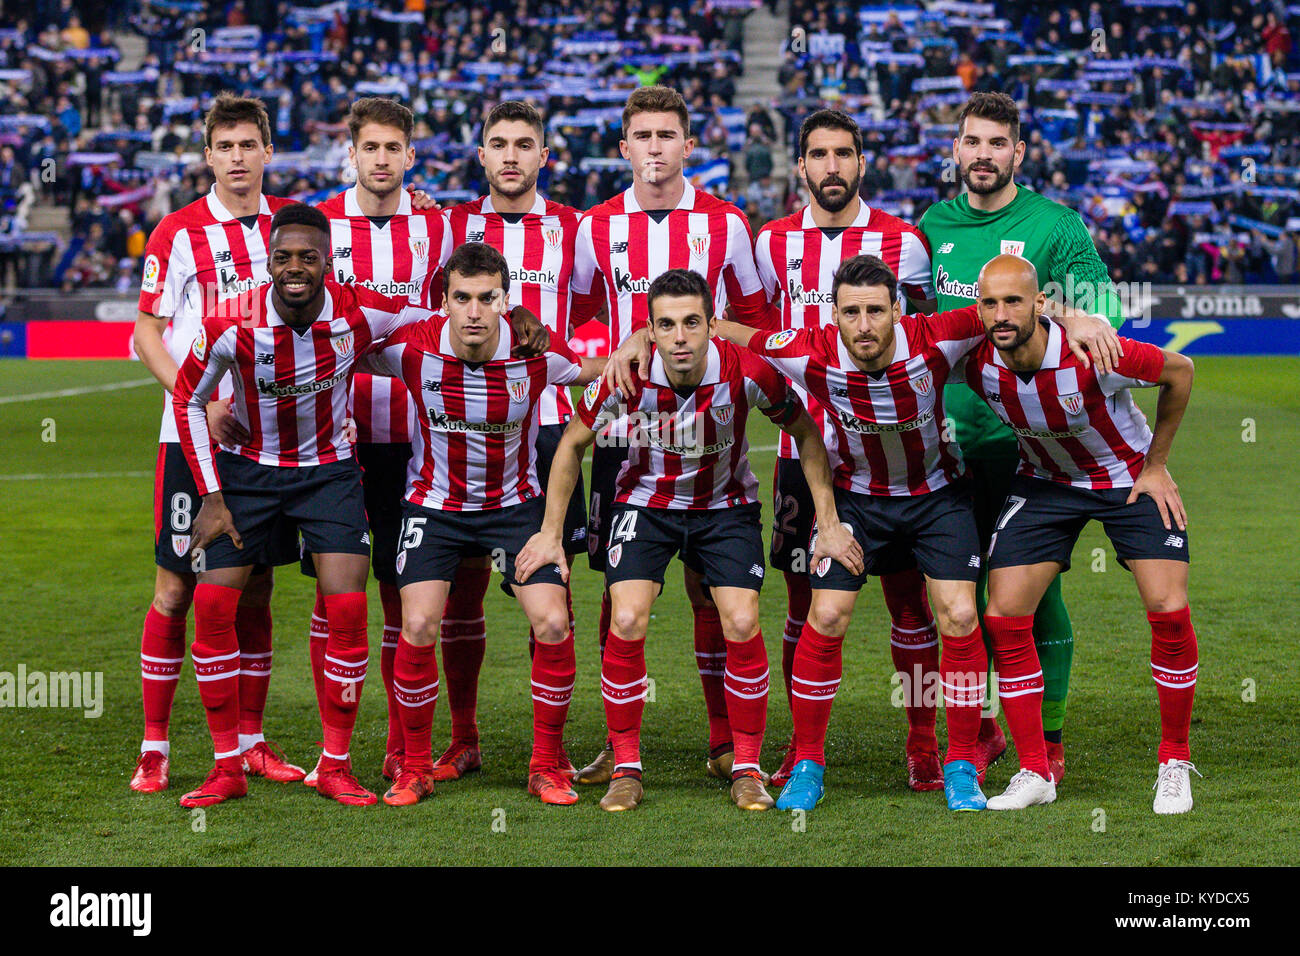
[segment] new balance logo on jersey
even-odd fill
[[[258,352],[255,357],[255,364],[260,365],[274,365],[275,359],[273,353],[264,353]]]
[[[441,389],[441,382],[434,380],[423,380],[422,385],[424,390],[435,393],[440,393]]]
[[[615,286],[619,293],[648,293],[651,283],[648,278],[633,279],[629,273],[623,272],[621,268],[615,267]]]
[[[802,269],[803,261],[802,257],[797,259],[787,259],[787,272],[796,272]]]
[[[849,390],[845,387],[832,385],[830,388],[830,392],[833,397],[845,398],[849,398]]]
[[[950,242],[946,242],[941,244],[938,250],[938,254],[947,254],[953,251],[954,247],[954,243]]]
[[[352,254],[352,248],[340,246],[335,248],[333,252],[333,258],[351,258]]]
[[[468,231],[466,237],[466,242],[482,242],[484,237],[484,231],[480,230],[475,231]]]
[[[229,250],[218,250],[213,254],[214,263],[219,264],[227,264],[233,262],[233,253]]]
[[[1165,546],[1181,549],[1184,545],[1184,537],[1173,535],[1169,535],[1166,539],[1164,543]]]
[[[610,253],[616,255],[626,254],[628,247],[628,241],[616,241],[610,243]]]

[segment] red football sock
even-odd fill
[[[601,680],[609,738],[613,746],[617,766],[641,770],[639,745],[642,717],[648,685],[644,651],[644,641],[626,641],[611,632],[606,643],[602,661]]]
[[[393,694],[400,711],[405,749],[404,768],[418,772],[431,772],[433,764],[431,749],[431,728],[439,690],[436,645],[414,646],[401,635],[394,656]]]
[[[145,721],[144,742],[162,743],[168,740],[169,720],[185,654],[186,616],[170,617],[162,614],[151,604],[145,619],[140,648],[143,708]]]
[[[799,640],[793,668],[792,709],[797,741],[796,760],[808,759],[825,766],[824,747],[831,709],[842,675],[842,637],[832,637],[819,632],[807,621]]]
[[[723,685],[723,674],[728,653],[717,608],[713,605],[693,606],[695,659],[703,690],[709,722],[709,746],[711,755],[731,749],[733,737],[728,717],[726,695]]]
[[[1158,751],[1158,762],[1191,759],[1188,740],[1198,666],[1198,647],[1190,616],[1190,607],[1186,606],[1179,611],[1147,614],[1152,632],[1151,665],[1158,695],[1161,724],[1161,741]]]
[[[352,592],[325,596],[329,634],[325,657],[326,707],[323,717],[324,742],[322,766],[328,768],[340,766],[346,761],[368,663],[366,592]]]
[[[1034,771],[1044,778],[1048,777],[1046,750],[1043,734],[1041,708],[1044,680],[1032,634],[1033,616],[999,617],[985,614],[984,625],[992,640],[995,666],[997,672],[1000,703],[1019,756],[1021,768]]]
[[[239,674],[239,654],[235,625],[240,589],[204,583],[199,583],[194,591],[195,637],[190,651],[210,732],[213,740],[215,757],[219,760],[238,756]]]
[[[811,601],[811,585],[807,574],[786,571],[784,575],[787,589],[787,616],[783,633],[782,656],[782,671],[788,703],[791,699],[792,669],[797,643],[807,617]]]
[[[733,771],[760,770],[759,761],[766,723],[769,671],[766,649],[760,632],[750,639],[742,642],[727,641],[726,650],[724,684],[727,708],[731,719],[735,750]]]
[[[929,607],[924,578],[920,571],[914,569],[880,577],[886,605],[891,617],[890,651],[895,671],[906,676],[905,686],[912,688],[905,698],[905,707],[909,728],[906,748],[908,753],[935,752],[938,746],[935,734],[937,705],[926,691],[938,681],[939,653],[938,635]]]
[[[316,601],[313,611],[309,631],[309,651],[312,675],[318,706],[318,713],[324,714],[326,710],[326,691],[324,674],[325,654],[329,634],[324,596],[318,585],[316,592]]]
[[[453,587],[447,601],[441,626],[441,645],[453,741],[476,744],[479,738],[476,717],[478,679],[485,653],[485,621],[483,600],[490,581],[491,569],[462,566],[457,571]]]
[[[963,636],[943,635],[940,671],[942,675],[945,716],[948,733],[948,744],[944,764],[959,760],[975,763],[976,745],[980,724],[988,665],[987,655],[981,630],[978,625],[973,632]]]
[[[531,676],[534,722],[534,742],[529,772],[559,767],[564,727],[575,681],[576,663],[573,637],[570,632],[561,643],[555,644],[537,643],[532,661]]]
[[[239,698],[240,702],[239,735],[261,735],[263,731],[263,718],[272,669],[272,613],[269,605],[252,606],[240,604],[236,614],[236,633],[240,654]]]
[[[380,653],[381,677],[385,690],[387,703],[388,729],[385,753],[403,752],[403,734],[401,718],[393,690],[394,661],[402,625],[402,607],[399,588],[395,585],[380,581],[379,590],[383,612],[384,622]]]

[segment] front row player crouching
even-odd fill
[[[545,578],[554,566],[566,567],[562,533],[567,502],[580,472],[582,454],[597,438],[598,421],[629,417],[629,455],[617,479],[606,564],[613,619],[602,662],[602,692],[616,766],[601,807],[610,811],[632,810],[642,800],[640,730],[647,683],[644,644],[651,608],[663,585],[665,569],[675,554],[701,575],[720,613],[726,648],[724,687],[735,746],[731,798],[743,810],[764,810],[774,805],[760,778],[759,756],[766,722],[768,663],[758,620],[758,594],[765,571],[757,483],[749,467],[745,424],[751,406],[759,409],[794,437],[823,529],[819,551],[861,572],[862,552],[837,517],[827,457],[819,433],[796,396],[775,372],[755,357],[711,336],[715,329],[713,297],[703,277],[681,268],[657,276],[647,292],[650,332],[655,345],[647,378],[625,392],[607,378],[587,388],[552,463],[544,524],[516,560],[520,580]]]
[[[767,335],[733,323],[719,323],[719,334],[754,351],[803,387],[825,408],[834,433],[833,454],[836,505],[865,553],[865,569],[846,571],[823,559],[812,566],[812,603],[794,658],[792,706],[798,750],[794,769],[777,802],[778,808],[812,810],[824,795],[825,739],[832,704],[842,675],[841,644],[865,579],[892,550],[911,550],[926,579],[930,600],[942,638],[941,669],[949,743],[943,772],[949,809],[976,811],[985,807],[974,764],[987,659],[976,612],[975,587],[980,565],[980,550],[969,489],[961,479],[959,450],[944,437],[943,387],[957,364],[985,338],[975,306],[934,315],[900,315],[894,272],[878,257],[862,255],[844,261],[832,283],[834,326]],[[1095,333],[1104,324],[1069,309],[1079,331]]]
[[[493,556],[526,614],[536,640],[531,673],[534,708],[534,742],[527,789],[545,803],[567,805],[578,801],[565,770],[562,736],[575,677],[574,647],[564,581],[558,567],[535,567],[516,577],[516,554],[541,525],[544,507],[536,475],[537,403],[550,385],[585,384],[600,376],[605,359],[578,359],[557,335],[543,356],[511,359],[515,336],[503,313],[508,308],[509,268],[502,254],[481,242],[458,246],[445,265],[446,311],[401,329],[362,365],[364,371],[401,378],[415,400],[418,421],[403,508],[402,535],[396,561],[404,621],[394,664],[394,695],[402,710],[405,756],[398,778],[383,798],[390,805],[412,805],[434,791],[431,727],[438,691],[436,644],[451,585],[463,558]],[[566,491],[561,503],[561,518],[570,497]]]
[[[1109,374],[1082,364],[1063,343],[1060,328],[1040,320],[1045,301],[1031,263],[1003,255],[991,261],[980,275],[978,307],[988,338],[967,360],[966,381],[1016,434],[1020,464],[989,549],[990,598],[984,619],[996,648],[1013,646],[1032,653],[1033,613],[1049,584],[1069,566],[1074,543],[1089,519],[1100,519],[1121,563],[1133,573],[1152,630],[1151,663],[1159,702],[1161,733],[1153,810],[1160,814],[1185,813],[1192,808],[1188,738],[1198,663],[1197,645],[1188,606],[1189,556],[1184,506],[1166,466],[1172,442],[1191,394],[1193,363],[1180,354],[1123,338],[1119,365]],[[989,809],[1016,809],[1048,801],[1054,788],[1040,773],[1022,769],[1003,795],[988,799]],[[1005,670],[1000,673],[1001,694],[1020,693],[1033,701],[1028,716],[1040,724],[1014,736],[1019,750],[1022,738],[1041,741],[1041,673],[1036,662],[1025,672],[1039,674],[1010,688]],[[1154,435],[1132,399],[1129,388],[1160,386]]]
[[[326,693],[321,702],[324,745],[316,792],[345,804],[368,805],[377,801],[352,775],[348,753],[368,657],[365,591],[370,545],[359,471],[346,430],[348,389],[358,358],[379,339],[426,312],[353,286],[341,286],[328,278],[330,239],[327,217],[311,207],[293,203],[277,212],[271,222],[269,257],[270,284],[223,303],[207,315],[178,374],[173,399],[182,447],[204,502],[191,530],[193,551],[202,556],[195,596],[196,633],[192,654],[217,761],[203,785],[180,799],[185,807],[203,806],[246,795],[247,787],[238,745],[240,655],[235,638],[235,611],[254,562],[280,518],[296,523],[313,555],[327,610]],[[235,383],[234,414],[250,436],[242,443],[212,454],[205,410],[207,399],[229,370]]]

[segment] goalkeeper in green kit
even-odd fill
[[[974,304],[977,278],[984,264],[999,254],[1018,254],[1033,263],[1050,297],[1103,317],[1117,330],[1124,321],[1120,300],[1081,217],[1075,211],[1016,184],[1013,177],[1025,154],[1016,102],[1004,93],[974,92],[959,114],[952,155],[967,192],[929,207],[918,224],[930,245],[938,312]],[[1010,429],[964,384],[948,384],[943,399],[974,486],[978,531],[986,552],[1018,462],[1017,443]],[[1063,729],[1074,636],[1057,577],[1039,604],[1034,617],[1034,636],[1045,682],[1042,715],[1050,771],[1058,784],[1064,773]],[[980,773],[1006,749],[1005,737],[993,718],[982,721],[976,765]],[[979,611],[985,607],[987,571],[982,571],[979,590]]]

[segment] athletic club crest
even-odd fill
[[[188,553],[190,549],[190,535],[180,535],[172,534],[172,544],[174,552],[178,557],[184,558]]]
[[[710,235],[706,233],[702,234],[693,233],[688,235],[688,244],[693,258],[702,258],[707,255],[710,243]]]
[[[909,383],[912,388],[918,395],[925,396],[929,395],[933,390],[933,380],[932,375],[928,370],[924,374],[910,378]]]
[[[710,411],[714,419],[719,425],[726,426],[731,422],[734,414],[734,404],[724,404],[726,405],[711,406]]]
[[[400,574],[404,569],[406,562],[407,553],[405,549],[398,551],[395,562],[395,569]]]
[[[427,261],[429,245],[429,239],[426,237],[412,237],[409,241],[410,249],[413,256],[416,261],[423,262]]]
[[[563,233],[562,228],[548,228],[543,230],[543,235],[548,248],[555,249],[559,248],[563,237]]]
[[[1000,249],[1002,254],[1006,255],[1023,256],[1025,242],[1012,240],[1000,240]]]
[[[621,560],[622,549],[623,545],[620,543],[611,546],[608,551],[608,559],[607,563],[610,568],[616,568]]]
[[[516,379],[508,381],[508,390],[512,402],[516,403],[520,403],[524,402],[528,394],[528,380],[524,379]]]
[[[1078,415],[1084,410],[1084,400],[1080,392],[1059,395],[1058,399],[1061,405],[1068,414],[1073,415]]]
[[[332,338],[332,345],[335,352],[341,357],[346,357],[351,354],[353,345],[353,334],[350,332],[343,335]]]

